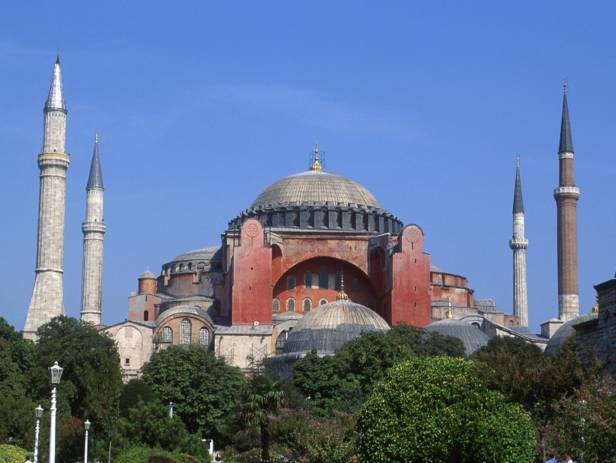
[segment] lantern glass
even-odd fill
[[[89,431],[91,424],[89,420],[86,420],[84,423],[84,427],[85,431]]]
[[[55,361],[53,366],[49,368],[50,373],[51,377],[51,382],[54,386],[55,385],[59,384],[63,371],[63,368],[59,366],[57,361]]]
[[[36,418],[40,420],[43,414],[44,410],[41,406],[42,405],[38,405],[35,409]]]

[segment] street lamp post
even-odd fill
[[[168,416],[170,419],[173,418],[173,413],[174,411],[173,406],[174,408],[174,404],[171,400],[168,405]]]
[[[49,448],[49,463],[55,463],[55,451],[56,429],[56,406],[57,386],[59,383],[64,369],[59,366],[57,360],[53,366],[49,368],[51,378],[52,390],[50,413],[51,411],[50,428],[50,432],[49,437],[50,441]]]
[[[91,425],[90,421],[86,419],[84,423],[85,434],[84,455],[84,463],[88,463],[88,433]]]
[[[36,424],[35,427],[35,439],[33,457],[33,463],[38,463],[38,450],[39,442],[40,424],[40,420],[44,411],[40,404],[35,409]]]

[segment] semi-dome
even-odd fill
[[[463,344],[467,355],[469,355],[479,348],[487,345],[491,338],[477,326],[462,320],[450,319],[436,321],[431,323],[425,327],[426,331],[431,332],[436,332],[442,335],[458,338]]]
[[[546,346],[544,353],[547,356],[551,356],[562,347],[569,338],[570,337],[575,334],[575,330],[574,325],[591,319],[596,318],[597,314],[588,314],[568,321],[561,325],[551,338],[549,340]]]
[[[251,208],[284,206],[289,205],[314,204],[355,205],[380,209],[380,205],[372,193],[362,185],[348,178],[319,170],[310,170],[283,178],[271,185],[262,192],[252,204]]]
[[[173,263],[174,262],[193,260],[211,260],[217,258],[216,253],[221,248],[217,247],[207,247],[204,248],[193,250],[183,253],[177,256],[173,259]]]
[[[362,305],[344,299],[322,305],[308,313],[298,322],[289,334],[284,347],[284,353],[300,356],[314,350],[320,355],[332,355],[347,342],[365,332],[390,330],[389,326],[385,320],[372,310]]]

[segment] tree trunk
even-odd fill
[[[270,440],[268,422],[266,421],[261,423],[260,427],[261,447],[261,463],[271,463],[269,449]]]

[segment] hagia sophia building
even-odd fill
[[[498,312],[493,301],[476,299],[466,277],[435,267],[425,248],[426,237],[420,225],[403,223],[393,212],[387,210],[364,185],[325,170],[316,147],[308,170],[279,179],[256,195],[253,203],[239,215],[231,219],[218,244],[182,253],[162,265],[158,275],[146,270],[137,279],[136,292],[129,296],[127,320],[107,326],[101,324],[103,280],[104,216],[104,190],[99,139],[97,135],[87,185],[87,209],[82,229],[84,238],[81,318],[111,336],[117,343],[125,379],[135,378],[153,353],[170,345],[200,345],[248,372],[264,358],[278,356],[300,356],[313,349],[324,356],[333,352],[345,341],[367,330],[382,330],[402,323],[459,337],[469,354],[495,336],[516,336],[545,348],[554,332],[567,321],[579,315],[575,210],[580,191],[573,182],[573,153],[566,92],[564,93],[559,159],[562,184],[554,191],[558,208],[559,316],[543,324],[539,336],[528,331],[524,218],[520,165],[516,167],[513,214],[513,235],[509,243],[513,253],[513,314]],[[57,57],[44,113],[44,144],[38,159],[41,175],[35,283],[22,335],[35,341],[37,328],[64,312],[63,291],[63,263],[65,190],[69,159],[65,146],[68,109],[64,99],[60,61]]]

